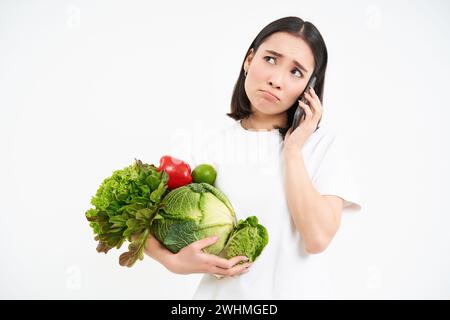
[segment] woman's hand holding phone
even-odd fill
[[[311,135],[316,129],[323,112],[323,108],[321,102],[319,98],[312,87],[310,87],[310,90],[305,90],[304,97],[308,103],[307,104],[298,99],[299,105],[303,110],[304,114],[304,120],[300,119],[300,123],[294,130],[290,128],[287,133],[284,140],[284,150],[301,150],[304,144]]]

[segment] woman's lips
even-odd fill
[[[260,90],[264,98],[268,99],[270,101],[275,102],[279,100],[278,97],[277,97],[269,92],[264,90]]]

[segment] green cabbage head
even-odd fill
[[[191,184],[175,189],[168,193],[162,202],[162,206],[152,221],[151,232],[162,244],[172,252],[176,253],[186,246],[195,241],[212,236],[218,236],[218,240],[213,244],[203,250],[208,253],[218,255],[225,246],[229,236],[237,224],[234,210],[228,199],[223,193],[213,186],[206,183],[191,183]]]

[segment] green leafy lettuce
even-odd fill
[[[146,240],[150,232],[151,221],[160,208],[161,202],[167,192],[168,174],[164,171],[158,172],[155,166],[142,163],[139,159],[133,164],[121,170],[114,171],[111,177],[106,178],[101,184],[91,202],[94,207],[88,210],[85,215],[94,232],[96,241],[98,241],[97,251],[106,253],[114,247],[119,249],[126,239],[130,242],[128,250],[120,256],[119,261],[122,266],[132,266],[138,259],[142,260],[144,256],[144,249]],[[140,235],[132,239],[131,235]]]

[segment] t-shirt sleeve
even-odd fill
[[[344,199],[344,204],[343,208],[347,211],[352,212],[357,212],[361,210],[361,203],[360,196],[348,159],[348,148],[341,134],[335,131],[331,131],[322,142],[326,145],[320,146],[323,151],[322,159],[313,180],[313,184],[318,192],[322,195],[334,195]]]

